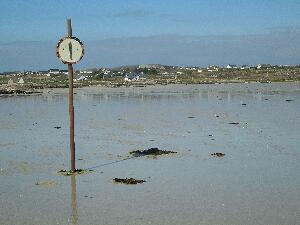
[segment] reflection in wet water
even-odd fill
[[[75,100],[101,102],[118,101],[126,99],[135,99],[141,101],[151,101],[170,100],[178,98],[187,99],[200,98],[204,100],[224,100],[229,103],[236,98],[241,98],[241,96],[246,96],[261,101],[263,95],[280,95],[284,96],[289,93],[286,88],[279,85],[273,84],[276,88],[267,86],[263,84],[254,84],[250,85],[240,84],[217,84],[213,85],[201,85],[201,87],[196,85],[182,86],[172,86],[163,88],[153,87],[140,88],[134,87],[113,89],[97,88],[89,90],[90,89],[76,89],[75,96]],[[22,98],[22,101],[40,101],[40,100],[52,102],[66,102],[68,97],[67,93],[63,90],[58,91],[54,90],[44,91],[43,95],[24,96],[20,96],[17,98],[1,96],[2,99],[6,98],[6,101],[18,101]],[[296,84],[289,84],[295,89]],[[296,92],[300,92],[300,90],[293,90]]]
[[[62,177],[57,175],[58,168],[67,168],[69,160],[68,141],[68,93],[63,90],[57,90],[37,96],[0,97],[0,224],[12,225],[93,224],[121,225],[126,224],[167,224],[171,225],[192,224],[210,225],[215,224],[299,224],[299,172],[300,168],[299,137],[300,83],[282,85],[274,84],[199,85],[134,88],[102,89],[76,89],[75,102],[76,112],[76,141],[78,152],[78,168],[94,168],[93,174],[76,177]],[[179,152],[176,156],[153,159],[145,157],[128,158],[128,152],[150,148],[155,147]],[[147,180],[146,184],[134,186],[117,185],[112,182],[113,177],[131,177]],[[35,185],[37,178],[59,184],[54,186]],[[221,152],[226,155],[221,158],[211,157],[212,152]],[[84,199],[77,195],[77,190],[91,196]]]
[[[78,219],[77,196],[76,181],[76,177],[77,176],[73,175],[71,177],[70,175],[71,183],[71,210],[70,223],[68,224],[73,225],[78,225]]]

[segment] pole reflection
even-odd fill
[[[71,208],[70,225],[78,225],[78,220],[77,203],[77,199],[76,182],[76,176],[74,175],[73,175],[69,177],[71,177]]]

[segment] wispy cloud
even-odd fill
[[[157,16],[159,16],[159,17],[168,21],[174,22],[177,23],[193,23],[193,20],[188,18],[187,16],[181,17],[178,15],[171,12],[165,12],[163,13],[158,13]]]
[[[233,64],[242,64],[255,65],[260,63],[283,64],[299,64],[300,60],[300,31],[286,32],[270,32],[266,34],[248,35],[229,35],[225,36],[221,35],[201,36],[165,35],[158,35],[143,37],[121,38],[108,39],[95,41],[85,41],[85,55],[82,61],[75,67],[89,67],[114,66],[132,64],[159,63],[173,65],[190,65],[205,66],[209,64],[225,65],[230,63]],[[22,43],[4,44],[0,44],[0,52],[1,64],[0,71],[7,70],[40,69],[44,69],[52,67],[64,67],[55,56],[55,43],[47,42],[42,43],[38,42]]]
[[[99,61],[107,65],[111,65],[155,63],[159,63],[175,65],[195,65],[204,66],[210,64],[226,65],[230,63],[255,65],[260,63],[283,64],[298,64],[300,61],[300,32],[275,33],[252,35],[230,35],[224,36],[220,35],[212,36],[193,36],[171,35],[160,35],[145,37],[125,38],[109,39],[101,41],[91,42],[86,51],[90,50],[91,58],[86,62],[92,65]]]
[[[300,31],[300,27],[298,26],[272,26],[274,27],[270,27],[266,29],[269,30],[273,32],[297,32],[297,31],[299,32]]]
[[[126,10],[122,12],[119,12],[112,15],[115,17],[145,17],[151,15],[155,14],[154,13],[154,12],[148,10],[140,9],[136,9],[134,10]]]
[[[191,23],[194,21],[190,19],[174,19],[174,22],[181,23]]]

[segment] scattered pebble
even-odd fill
[[[238,125],[240,123],[236,122],[231,122],[227,124],[235,125]]]
[[[241,105],[245,106],[248,104],[244,103]]]
[[[86,198],[90,198],[90,199],[94,198],[94,197],[86,195],[83,196]]]
[[[58,129],[62,128],[60,127],[62,126],[56,126],[53,128]]]
[[[190,116],[187,118],[196,118],[194,116]]]
[[[284,101],[289,102],[294,101],[291,99],[287,99]]]

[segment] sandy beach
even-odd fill
[[[175,85],[159,86],[110,88],[98,87],[88,87],[75,89],[75,126],[76,160],[77,168],[93,170],[85,174],[73,176],[62,176],[57,171],[69,169],[69,148],[68,89],[45,89],[42,94],[25,96],[0,96],[0,225],[46,225],[137,224],[192,225],[196,224],[249,225],[257,224],[266,225],[300,224],[300,175],[299,127],[300,123],[300,83],[275,83],[265,84],[243,84]],[[178,153],[169,155],[132,157],[129,153],[138,150],[157,148]],[[114,182],[113,178],[131,178],[129,177],[146,181],[135,185],[128,185]],[[222,158],[212,153],[223,153]]]

